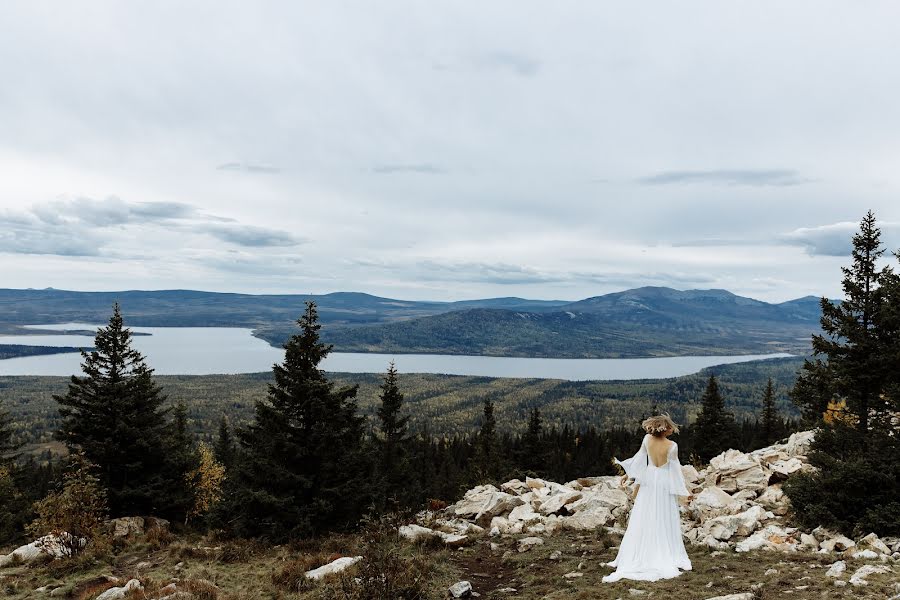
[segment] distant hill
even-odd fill
[[[323,326],[323,338],[342,351],[408,353],[412,352],[570,358],[575,357],[628,357],[809,351],[809,335],[818,329],[819,300],[813,296],[774,304],[739,296],[725,290],[677,290],[661,287],[644,287],[575,301],[535,300],[511,297],[445,302],[400,300],[347,291],[321,295],[260,295],[205,292],[186,290],[99,292],[78,292],[58,290],[0,290],[0,331],[16,331],[19,324],[106,321],[113,301],[121,303],[128,324],[135,326],[224,326],[253,328],[256,335],[277,346],[296,330],[295,322],[308,299],[316,301]]]
[[[500,309],[473,309],[385,324],[329,332],[326,339],[342,350],[373,352],[471,353],[504,356],[532,356],[577,358],[665,356],[693,354],[723,354],[808,351],[810,334],[818,329],[819,305],[804,299],[778,304],[771,304],[735,295],[724,290],[679,290],[647,287],[585,299],[541,312]]]

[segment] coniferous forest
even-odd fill
[[[218,530],[222,535],[283,541],[354,529],[362,519],[383,513],[451,502],[472,485],[534,475],[564,482],[579,477],[614,473],[611,458],[632,455],[644,433],[637,427],[641,418],[666,409],[685,424],[677,438],[683,460],[701,465],[728,447],[750,451],[803,428],[819,428],[811,459],[821,470],[794,478],[785,488],[801,520],[850,532],[862,528],[895,535],[900,532],[898,417],[900,410],[900,282],[894,270],[877,262],[884,252],[871,212],[854,238],[853,264],[843,270],[846,299],[838,304],[822,299],[822,334],[813,338],[814,355],[804,363],[789,395],[802,416],[779,408],[773,377],[739,405],[731,403],[716,371],[668,383],[639,383],[627,392],[642,399],[644,407],[616,425],[603,427],[564,415],[578,415],[579,405],[548,418],[541,405],[520,403],[515,426],[497,417],[500,394],[487,392],[471,400],[477,415],[454,428],[436,427],[421,415],[392,364],[379,379],[376,400],[366,413],[359,406],[360,383],[332,378],[318,367],[332,347],[322,341],[315,302],[309,302],[269,379],[257,381],[265,394],[255,396],[251,413],[237,418],[223,405],[216,418],[192,419],[186,402],[171,399],[152,371],[152,360],[133,349],[125,315],[114,305],[108,325],[97,332],[94,350],[82,352],[83,374],[71,378],[65,391],[52,396],[57,405],[53,436],[66,452],[22,452],[26,436],[7,406],[0,406],[0,532],[4,543],[44,531],[77,530],[90,540],[92,523],[106,517],[153,514],[194,529]],[[729,366],[735,390],[750,366]],[[88,518],[62,509],[67,506],[89,507]],[[688,411],[678,395],[691,396],[695,407]],[[850,478],[857,486],[836,485]]]

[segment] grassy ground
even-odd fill
[[[453,551],[431,546],[418,546],[401,543],[384,529],[379,532],[326,538],[287,546],[269,546],[254,542],[222,542],[198,537],[171,542],[139,540],[104,553],[104,557],[88,556],[40,565],[21,565],[0,570],[0,597],[15,599],[47,597],[48,591],[36,592],[42,586],[63,587],[55,596],[88,600],[112,585],[111,576],[123,582],[137,576],[146,588],[132,598],[156,598],[160,589],[177,578],[179,589],[190,591],[190,597],[211,600],[287,599],[308,600],[370,600],[403,598],[427,600],[444,598],[449,585],[461,579],[469,580],[482,598],[558,599],[597,600],[638,597],[674,600],[695,600],[733,593],[750,592],[757,583],[756,600],[792,599],[885,599],[899,592],[896,573],[871,575],[867,587],[836,587],[824,572],[835,557],[818,554],[763,552],[740,554],[689,547],[694,569],[675,579],[651,583],[626,580],[605,585],[600,579],[613,569],[602,565],[614,557],[618,538],[601,533],[565,533],[545,538],[545,544],[519,554],[514,538],[494,540],[483,538],[471,547]],[[305,582],[303,573],[337,557],[364,554],[369,561],[317,584]],[[844,579],[864,562],[850,560]],[[557,551],[560,558],[549,558]]]

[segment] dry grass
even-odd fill
[[[223,541],[212,538],[182,538],[161,549],[140,540],[110,556],[33,565],[17,565],[0,570],[0,597],[15,600],[38,597],[33,590],[46,585],[65,588],[70,599],[89,600],[112,585],[121,585],[134,575],[143,581],[147,599],[177,578],[177,588],[203,600],[244,600],[264,598],[276,600],[427,600],[444,598],[448,585],[466,578],[484,598],[512,598],[524,600],[611,600],[619,598],[655,598],[661,600],[701,600],[715,596],[751,591],[751,586],[758,586],[756,600],[796,599],[801,600],[882,600],[900,592],[892,587],[900,577],[900,565],[893,565],[895,574],[869,576],[869,586],[837,588],[824,573],[835,557],[817,554],[762,552],[739,554],[732,552],[713,553],[703,548],[688,548],[694,569],[675,579],[651,583],[627,581],[605,584],[600,579],[613,570],[603,564],[614,557],[619,539],[604,532],[565,532],[554,537],[545,537],[545,544],[523,553],[516,552],[515,538],[480,539],[472,546],[456,551],[437,546],[400,543],[390,525],[361,533],[300,542],[287,546],[268,546],[257,542]],[[368,558],[341,575],[318,582],[308,582],[302,574],[339,556],[363,555]],[[865,562],[848,559],[845,579]],[[564,573],[579,572],[582,576],[566,580]],[[108,583],[107,576],[116,576],[121,583]],[[558,560],[548,558],[555,550],[561,554]],[[503,592],[502,588],[516,588],[516,593]],[[645,591],[643,595],[633,596],[631,590]],[[500,545],[492,552],[490,542]]]

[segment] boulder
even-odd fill
[[[536,546],[543,545],[544,541],[541,537],[527,537],[519,540],[517,544],[517,548],[518,552],[525,552],[531,549]]]
[[[886,573],[892,570],[888,567],[884,566],[864,565],[855,571],[850,578],[849,583],[854,586],[863,586],[868,585],[866,579],[869,575],[881,573]]]
[[[751,592],[744,593],[739,593],[713,597],[706,600],[754,600],[754,594]]]
[[[760,522],[766,518],[766,512],[760,505],[755,505],[743,512],[732,515],[724,515],[711,519],[704,524],[703,529],[718,540],[729,540],[734,536],[745,537],[749,535],[759,526]]]
[[[690,506],[693,510],[697,512],[700,521],[704,523],[707,519],[726,514],[732,514],[739,511],[742,506],[741,502],[736,500],[721,488],[714,486],[703,488],[700,493],[696,495]]]
[[[436,532],[431,529],[414,524],[401,526],[399,529],[399,536],[412,542],[416,542],[436,537]]]
[[[700,474],[692,464],[686,464],[681,466],[682,472],[686,483],[690,484],[697,483],[701,480]]]
[[[802,470],[804,464],[799,458],[794,457],[784,460],[779,460],[768,465],[773,480],[783,480],[788,478],[789,476]]]
[[[143,586],[138,579],[131,579],[123,587],[115,587],[108,589],[96,597],[96,600],[121,600],[134,590],[143,590]]]
[[[856,545],[854,541],[842,535],[838,535],[828,539],[820,543],[820,549],[830,552],[842,552],[854,547]]]
[[[825,575],[832,578],[839,577],[846,571],[846,563],[842,560],[831,564]]]
[[[69,538],[74,539],[70,534],[63,532],[58,535],[48,534],[28,544],[19,547],[6,555],[0,555],[0,568],[7,566],[17,560],[26,563],[32,562],[39,559],[48,557],[54,559],[61,558],[70,554]],[[86,540],[82,538],[77,542],[82,548],[86,544]]]
[[[582,498],[582,493],[577,491],[570,491],[550,496],[541,502],[538,509],[540,513],[546,515],[557,514],[572,503]]]
[[[534,511],[534,510],[530,504],[522,504],[512,509],[507,517],[508,521],[511,523],[522,522],[524,527],[525,525],[542,521],[542,516]]]
[[[788,455],[793,457],[800,456],[805,456],[809,453],[810,446],[814,438],[814,431],[804,431],[791,434],[785,446],[785,450]]]
[[[354,557],[341,557],[327,564],[312,570],[306,572],[304,577],[314,580],[318,580],[326,576],[338,573],[346,569],[361,560],[362,556]]]
[[[134,535],[142,535],[145,530],[145,519],[142,517],[133,516],[131,517],[120,517],[106,522],[111,531],[114,538],[119,538],[128,537]]]
[[[472,596],[472,584],[468,581],[460,581],[449,587],[448,592],[452,598],[468,598]]]
[[[891,549],[873,532],[865,536],[858,541],[857,546],[863,549],[869,549],[879,554],[888,555],[892,553]]]
[[[598,506],[588,510],[580,510],[571,516],[559,518],[565,528],[577,530],[594,530],[606,526],[615,520],[611,511],[606,506]]]
[[[484,520],[488,521],[493,517],[503,514],[524,503],[519,497],[498,490],[493,485],[484,485],[469,490],[460,501],[453,506],[453,512],[456,516],[470,519],[476,522]]]
[[[529,491],[530,489],[526,483],[518,479],[514,479],[500,485],[500,489],[504,492],[514,495],[521,495]]]

